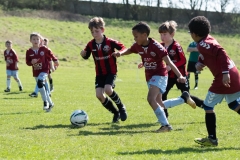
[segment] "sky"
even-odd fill
[[[238,0],[228,0],[231,2],[227,5],[226,12],[232,12],[232,10],[234,7],[235,5],[237,8],[237,12],[240,13],[240,1]],[[208,1],[210,1],[208,5],[208,11],[220,11],[220,4],[218,5],[216,5],[216,1],[221,1],[219,0],[215,0],[215,2],[211,0]],[[179,4],[179,0],[172,0],[173,2],[174,7],[179,8],[189,8],[189,1],[191,0],[182,0],[185,2],[185,6],[183,6],[180,2]],[[106,0],[107,2],[112,3],[123,3],[123,0]],[[161,7],[168,7],[169,5],[167,0],[162,0],[162,4]],[[152,6],[156,6],[156,4],[157,0],[151,0],[152,2]],[[104,0],[93,0],[91,1],[101,2]],[[129,3],[133,3],[133,0],[129,0]],[[205,6],[203,3],[203,9],[204,11]],[[140,0],[137,0],[137,2],[140,2]],[[142,5],[143,3],[144,5],[144,0],[142,0],[143,1]],[[87,0],[85,1],[90,1],[88,0]]]

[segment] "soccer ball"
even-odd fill
[[[70,117],[70,121],[73,126],[82,127],[83,127],[87,124],[88,120],[88,116],[86,112],[82,110],[75,110],[71,115]]]

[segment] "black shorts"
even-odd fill
[[[187,72],[192,72],[196,73],[197,71],[195,66],[197,62],[193,62],[189,61],[187,67]]]
[[[105,88],[103,87],[107,84],[112,86],[112,88],[115,88],[115,83],[114,83],[116,78],[116,74],[108,74],[106,75],[100,75],[96,76],[95,81],[95,88]]]

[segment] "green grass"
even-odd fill
[[[169,109],[170,115],[169,120],[174,129],[171,133],[158,134],[151,132],[159,128],[156,118],[146,99],[148,89],[145,81],[143,69],[138,70],[136,63],[140,61],[139,55],[134,55],[118,58],[119,70],[115,89],[127,107],[129,117],[127,121],[111,125],[112,115],[103,108],[95,96],[94,83],[95,72],[92,59],[86,61],[81,59],[79,52],[91,38],[86,23],[74,22],[67,22],[45,19],[10,17],[0,17],[0,41],[3,45],[7,38],[13,40],[14,46],[20,57],[19,74],[25,91],[19,92],[16,82],[12,80],[11,93],[0,93],[0,159],[125,159],[205,159],[238,159],[240,147],[239,138],[239,115],[228,109],[225,101],[216,107],[217,119],[217,133],[219,140],[219,146],[215,148],[201,148],[192,140],[197,137],[202,137],[206,132],[204,120],[204,111],[198,108],[194,110],[185,104]],[[35,84],[31,70],[24,62],[25,52],[30,46],[29,35],[33,31],[37,31],[50,39],[50,47],[60,59],[65,57],[68,61],[61,61],[59,69],[53,75],[55,89],[52,95],[55,106],[50,113],[43,113],[41,97],[31,98],[27,95],[33,91]],[[129,47],[133,41],[130,28],[125,28],[114,20],[114,26],[107,26],[106,35],[121,41]],[[229,36],[214,35],[230,54],[233,60],[238,64],[239,43],[238,36],[229,35]],[[194,95],[204,99],[213,78],[209,70],[205,69],[199,76],[199,89],[189,91]],[[72,128],[69,120],[71,113],[77,109],[83,109],[89,114],[89,122],[85,128]],[[178,31],[175,38],[180,42],[185,50],[191,40],[186,31]],[[3,91],[6,87],[5,63],[1,59],[0,66],[0,87]],[[179,97],[180,91],[174,87],[170,92],[169,98]],[[151,32],[152,37],[159,39],[157,28]],[[194,85],[193,80],[194,76],[191,74],[191,89]]]

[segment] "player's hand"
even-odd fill
[[[141,61],[138,65],[138,69],[142,68],[143,67],[143,63]]]
[[[230,75],[228,74],[223,74],[223,76],[222,81],[224,86],[226,87],[230,87],[230,83],[231,83],[230,79]]]
[[[168,64],[166,67],[167,71],[170,71],[171,69],[171,68]]]
[[[179,83],[185,83],[186,82],[186,78],[181,75],[177,80]]]
[[[202,71],[205,66],[205,65],[199,62],[197,62],[195,66],[197,71]]]
[[[116,57],[116,58],[121,56],[121,53],[119,52],[116,52],[112,53],[112,56]]]
[[[81,56],[84,57],[86,56],[86,51],[84,50],[83,49],[80,53]]]
[[[54,61],[54,70],[56,70],[58,68],[59,64],[59,62],[58,61]]]
[[[32,59],[31,62],[33,64],[38,63],[36,62],[40,59]]]

